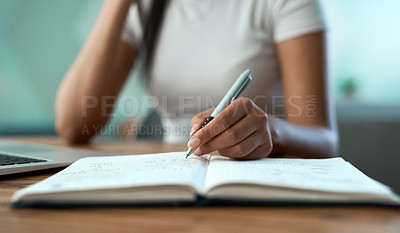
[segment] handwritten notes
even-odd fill
[[[216,156],[211,159],[206,178],[205,189],[206,190],[218,185],[230,183],[248,183],[286,187],[316,190],[327,191],[352,192],[379,192],[384,193],[389,192],[387,188],[379,183],[369,178],[346,162],[342,158],[324,159],[264,159],[252,161],[235,161],[220,156]]]
[[[185,159],[185,152],[173,152],[175,153],[154,154],[138,156],[122,156],[100,157],[93,157],[82,159],[78,161],[59,173],[35,185],[29,187],[30,191],[41,192],[51,192],[70,191],[111,188],[162,185],[190,185],[197,188],[201,187],[204,181],[205,176],[209,160],[209,156],[199,157],[193,156],[189,159]]]
[[[394,195],[389,188],[369,178],[341,158],[327,159],[264,159],[252,161],[237,161],[219,156],[192,156],[185,160],[185,152],[174,152],[170,153],[124,156],[92,157],[79,160],[64,170],[45,180],[16,192],[13,197],[13,203],[45,202],[78,203],[121,203],[130,202],[134,203],[175,201],[179,200],[196,201],[196,194],[203,195],[207,197],[234,198],[250,200],[300,200],[318,201],[322,200],[335,201],[368,201],[379,203],[400,204],[400,198]]]

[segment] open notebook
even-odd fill
[[[218,156],[192,156],[185,160],[185,152],[168,153],[126,156],[100,157],[92,157],[81,159],[62,171],[40,182],[16,192],[12,199],[12,207],[35,206],[92,205],[172,205],[181,204],[204,205],[211,202],[255,204],[371,204],[400,206],[400,198],[396,195],[386,186],[368,177],[341,158],[323,159],[265,159],[250,161],[237,161]]]

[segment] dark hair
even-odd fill
[[[167,7],[169,3],[169,0],[152,0],[150,10],[147,15],[144,13],[142,0],[139,0],[138,3],[140,16],[144,30],[142,46],[141,51],[143,59],[144,64],[144,71],[148,72],[152,66],[154,54],[157,46],[157,43],[161,29],[164,16]]]

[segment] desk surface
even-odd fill
[[[360,232],[364,233],[375,232],[381,233],[386,232],[400,232],[400,213],[399,209],[379,207],[283,207],[276,206],[250,207],[153,207],[149,208],[141,207],[103,208],[70,208],[48,209],[43,208],[33,209],[13,209],[9,207],[9,201],[13,193],[17,190],[39,181],[53,174],[49,172],[45,173],[11,178],[0,180],[0,232],[7,232],[120,232],[124,231],[151,232],[270,232],[278,233],[283,232],[349,232],[353,233]],[[156,142],[105,141],[99,140],[91,146],[83,146],[77,147],[122,154],[135,154],[174,151],[181,151],[187,148],[183,145],[167,145]],[[62,141],[56,138],[36,137],[28,138],[13,138],[20,141],[41,143],[52,145],[66,146]]]

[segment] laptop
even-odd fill
[[[91,156],[99,156],[112,155],[108,153],[77,149],[73,149],[60,147],[18,142],[16,141],[6,140],[0,139],[0,176],[13,174],[33,171],[67,166],[81,158]]]

